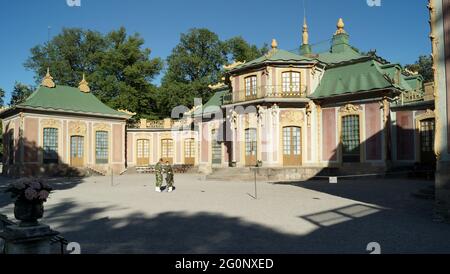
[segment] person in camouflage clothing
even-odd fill
[[[169,162],[170,161],[167,161],[165,167],[166,179],[166,183],[168,188],[168,192],[172,192],[173,190],[174,178],[174,174],[173,169]]]
[[[156,181],[156,186],[155,191],[157,192],[161,192],[161,188],[163,181],[163,168],[164,170],[163,163],[163,159],[160,159],[158,163],[157,163],[155,167]]]

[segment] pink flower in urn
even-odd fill
[[[37,198],[38,194],[37,191],[30,187],[31,188],[26,189],[24,195],[25,193],[25,198],[30,201],[31,201]]]
[[[25,189],[26,185],[22,182],[20,181],[15,182],[13,183],[13,187],[19,190],[21,190]]]
[[[40,190],[38,197],[40,200],[45,201],[47,200],[49,196],[49,192],[45,190],[41,191]]]
[[[37,190],[41,190],[42,186],[40,182],[36,181],[34,181],[30,183],[30,185],[33,189]]]

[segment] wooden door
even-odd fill
[[[165,139],[161,140],[161,152],[163,161],[166,162],[168,161],[171,164],[173,164],[173,140],[171,139]]]
[[[245,132],[245,146],[246,162],[246,166],[256,166],[257,162],[257,133],[256,129],[247,129]]]
[[[420,121],[420,147],[421,163],[426,164],[433,164],[436,162],[436,158],[434,150],[435,132],[435,119],[428,119]]]
[[[195,150],[196,152],[195,145],[195,140],[193,139],[189,139],[185,140],[185,151],[184,155],[185,157],[185,161],[184,161],[186,165],[195,165]]]
[[[145,139],[139,139],[141,140],[137,140],[137,166],[149,166],[150,162],[149,158],[150,154],[150,149],[149,144],[150,144],[149,140]]]
[[[71,165],[75,167],[83,167],[84,165],[84,137],[82,136],[72,136],[71,139]]]
[[[300,166],[302,163],[302,159],[301,136],[301,127],[283,127],[283,162],[284,166]]]

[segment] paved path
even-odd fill
[[[254,200],[254,183],[203,181],[199,175],[176,175],[177,190],[172,193],[154,193],[154,177],[147,175],[129,175],[114,178],[114,187],[109,177],[95,177],[79,180],[60,179],[53,182],[57,189],[46,204],[46,216],[42,221],[63,233],[66,238],[81,243],[83,253],[308,253],[367,253],[366,247],[369,242],[379,242],[383,253],[450,253],[450,225],[432,222],[432,201],[414,198],[411,193],[431,185],[427,181],[394,179],[390,180],[368,179],[343,181],[335,186],[321,180],[295,184],[280,184],[258,183],[258,199]],[[12,217],[13,206],[4,194],[0,194],[0,212]]]

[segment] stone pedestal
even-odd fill
[[[436,190],[435,194],[436,198],[435,205],[435,209],[436,217],[444,221],[450,221],[450,162],[440,162],[437,166],[436,179],[435,184]]]
[[[51,254],[51,239],[60,233],[53,230],[48,226],[44,225],[40,225],[29,227],[23,227],[15,225],[10,226],[6,226],[0,235],[5,241],[5,254]]]

